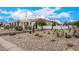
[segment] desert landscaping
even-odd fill
[[[1,15],[0,20],[0,51],[79,51],[79,20],[78,16],[79,14],[77,14],[78,8],[72,8],[72,10],[76,11],[74,12],[70,12],[71,8],[66,8],[70,11],[67,12],[65,7],[61,8],[55,8],[51,7],[47,8],[31,7],[24,7],[22,10],[22,7],[16,7],[18,8],[12,7],[12,8],[10,7],[4,8],[0,8],[4,11],[2,13],[1,11],[0,17]],[[62,12],[59,10],[62,9]],[[30,9],[34,8],[33,9],[33,10]],[[6,9],[8,8],[9,8],[10,9]]]
[[[5,40],[17,45],[17,46],[21,48],[25,51],[78,51],[79,49],[79,37],[76,36],[77,31],[76,33],[73,32],[77,29],[74,29],[70,31],[67,29],[60,30],[62,29],[57,30],[53,29],[54,30],[48,29],[46,30],[37,30],[33,32],[28,31],[27,33],[27,31],[24,33],[22,33],[18,34],[20,33],[9,35],[1,35],[0,37],[4,39]],[[0,31],[3,32],[4,32],[4,30]],[[8,32],[8,31],[9,30],[5,31]],[[10,30],[9,33],[11,33]]]

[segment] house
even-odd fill
[[[37,20],[38,21],[40,20],[33,19],[29,19],[27,22],[26,20],[22,21],[12,22],[3,22],[4,27],[5,26],[9,25],[14,26],[22,26],[22,27],[25,31],[25,27],[29,26],[33,27],[33,26]],[[58,22],[47,20],[43,19],[47,24],[47,25],[43,27],[45,28],[49,28],[47,29],[51,28],[52,23],[56,23]]]

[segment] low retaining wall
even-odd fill
[[[10,32],[4,33],[0,33],[0,36],[5,35],[10,35],[12,33],[18,34],[22,33],[31,32],[29,31],[18,31],[14,32]]]
[[[53,29],[62,29],[60,28],[64,29],[68,29],[68,26],[54,26],[53,25]],[[52,26],[43,26],[43,29],[51,29],[52,27]],[[39,30],[41,27],[38,27]]]

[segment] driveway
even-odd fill
[[[0,45],[0,51],[7,51],[7,49]]]

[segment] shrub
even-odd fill
[[[45,31],[42,33],[47,33]]]
[[[5,29],[9,29],[10,27],[11,26],[7,25],[6,24]]]
[[[73,35],[77,38],[79,38],[79,32],[78,32]]]
[[[9,25],[11,24],[7,25],[3,26],[5,25],[2,26],[6,28],[4,29],[10,29],[16,27],[13,25]]]
[[[35,36],[39,36],[39,33],[36,33]]]
[[[31,30],[33,28],[30,26],[26,26],[25,29],[27,29]]]
[[[73,47],[74,45],[70,43],[69,44],[68,42],[67,47]]]
[[[0,26],[3,26],[3,23],[1,21]]]
[[[15,29],[19,31],[22,31],[24,29],[20,26],[16,26]]]
[[[11,36],[17,35],[14,33],[10,33],[10,37]]]
[[[57,32],[56,33],[57,37],[61,37],[59,38],[63,37],[63,33]]]
[[[46,20],[41,18],[37,18],[39,19],[36,19],[36,21],[34,25],[38,26],[36,25],[41,26],[41,30],[43,30],[43,26],[47,25]]]
[[[32,29],[31,26],[28,26],[28,29],[31,30]]]
[[[71,25],[74,25],[78,27],[79,27],[79,21],[75,21],[71,23],[73,24]]]
[[[68,33],[65,33],[65,38],[71,38],[71,34],[70,36]]]
[[[29,31],[30,35],[32,32],[33,31]]]
[[[44,37],[41,35],[39,35],[39,37]]]
[[[55,42],[57,40],[51,40],[51,42]]]
[[[47,33],[50,34],[50,32]]]
[[[71,38],[71,35],[66,35],[65,38]]]
[[[42,37],[44,37],[38,33],[36,33],[35,36]]]

